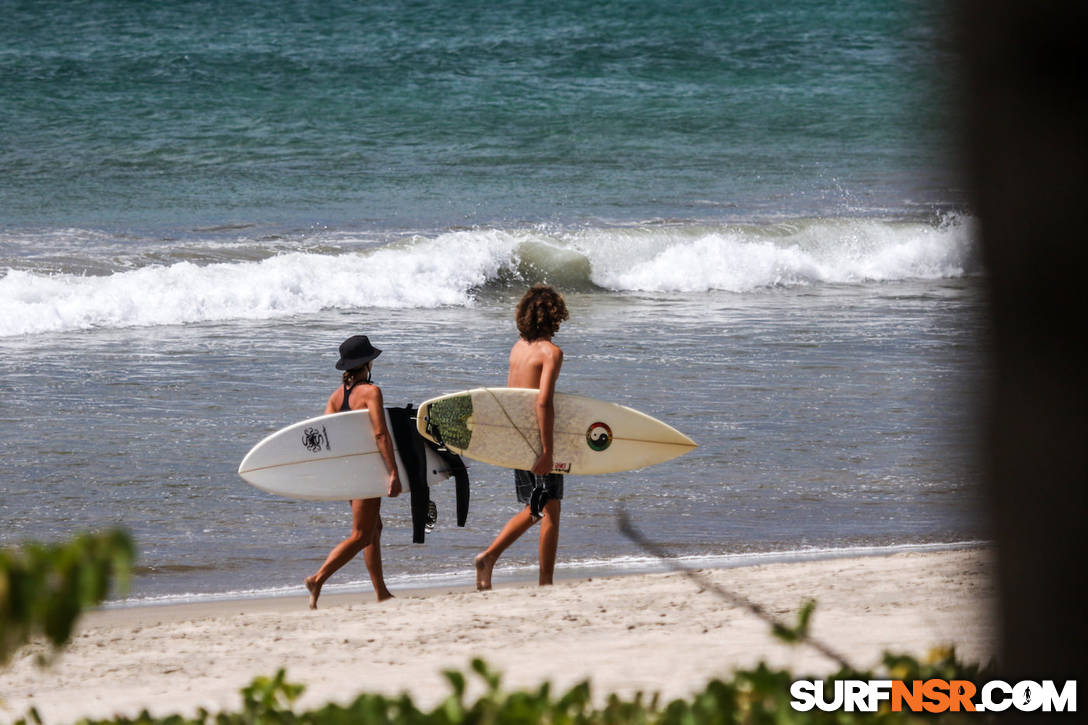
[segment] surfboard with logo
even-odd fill
[[[368,410],[357,410],[316,417],[290,425],[268,436],[250,450],[239,465],[238,474],[251,485],[271,493],[293,498],[315,500],[343,500],[386,496],[388,473],[375,441]],[[448,466],[427,447],[427,483],[432,484],[450,477]],[[409,479],[404,469],[394,438],[394,452],[404,492],[409,491]],[[392,431],[389,415],[386,410],[386,425]]]
[[[554,396],[555,414],[553,436],[555,472],[581,475],[610,473],[641,468],[666,461],[693,450],[697,444],[684,434],[659,420],[628,407],[578,395],[558,393]],[[535,409],[538,390],[518,388],[478,388],[433,398],[420,404],[416,425],[423,436],[459,454],[484,462],[509,468],[530,469],[540,452],[540,438]]]

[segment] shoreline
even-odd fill
[[[432,707],[450,693],[441,670],[466,670],[471,657],[481,657],[503,674],[506,689],[534,688],[547,679],[560,692],[588,678],[595,697],[659,692],[667,700],[701,690],[709,679],[762,661],[803,674],[833,673],[838,666],[810,648],[784,645],[773,638],[766,623],[719,599],[681,572],[561,579],[551,588],[525,583],[499,583],[491,592],[477,593],[469,587],[400,591],[395,600],[379,605],[366,595],[330,592],[322,597],[318,611],[310,611],[303,596],[99,610],[84,616],[71,643],[48,669],[37,668],[33,660],[45,647],[34,644],[17,653],[0,678],[0,720],[15,720],[34,705],[48,723],[68,722],[83,717],[134,716],[145,708],[157,715],[238,708],[241,688],[257,677],[286,667],[288,680],[308,686],[295,708],[302,711],[331,701],[348,702],[361,692],[410,693],[420,707]],[[699,570],[709,581],[758,602],[770,615],[792,624],[804,599],[816,598],[812,635],[833,645],[857,667],[875,667],[884,649],[925,657],[930,648],[954,644],[963,660],[985,662],[997,651],[993,626],[992,547],[939,550]]]
[[[585,560],[556,563],[556,579],[568,581],[592,578],[666,573],[684,569],[728,569],[779,563],[789,564],[834,559],[889,555],[899,553],[921,553],[993,547],[993,542],[982,540],[874,545],[725,554],[682,555],[664,560],[648,555],[624,557],[610,560]],[[188,605],[216,602],[243,602],[284,599],[308,595],[301,583],[296,586],[254,590],[156,595],[109,600],[93,611]],[[474,569],[467,567],[461,571],[430,575],[388,576],[386,581],[391,590],[422,594],[434,590],[474,590]],[[495,572],[494,581],[497,586],[535,583],[537,574],[537,564],[502,566]],[[324,586],[322,596],[348,596],[373,593],[368,580],[339,583],[334,580]]]

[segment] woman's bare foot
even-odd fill
[[[492,589],[491,578],[495,560],[484,552],[475,557],[474,562],[476,570],[476,587],[478,591],[485,591]]]
[[[310,594],[309,601],[309,607],[312,611],[317,609],[317,602],[321,592],[321,584],[317,583],[315,574],[305,579],[305,585]]]

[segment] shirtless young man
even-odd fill
[[[553,465],[554,390],[563,359],[563,351],[550,341],[569,316],[562,296],[550,286],[537,284],[527,291],[517,306],[516,317],[520,338],[510,351],[507,387],[539,389],[536,406],[542,448],[530,471],[515,470],[515,483],[518,501],[527,504],[523,510],[511,518],[490,546],[475,558],[477,590],[490,590],[493,567],[502,553],[538,520],[542,520],[539,542],[539,585],[552,585],[558,540],[560,511],[563,492],[563,475],[551,473]],[[539,503],[541,496],[545,502],[538,513],[530,503]],[[534,491],[538,501],[533,502]]]

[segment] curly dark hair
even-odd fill
[[[516,322],[521,337],[528,341],[550,338],[558,331],[561,322],[568,319],[569,315],[562,295],[549,285],[538,283],[529,288],[519,302],[516,309]]]

